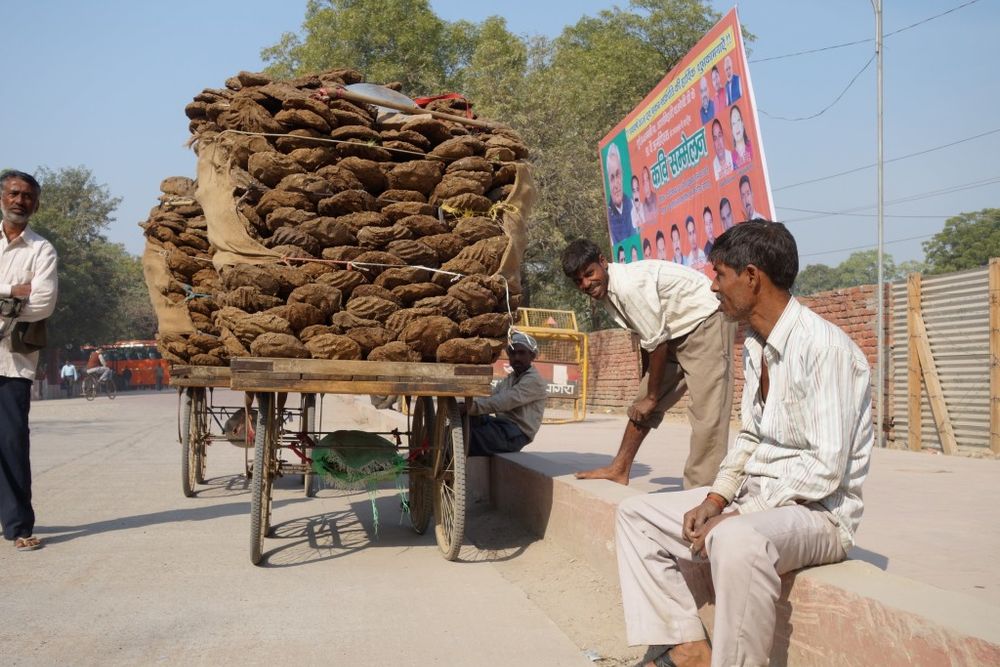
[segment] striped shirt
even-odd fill
[[[747,337],[744,346],[744,373],[746,377],[741,407],[742,427],[720,468],[712,490],[731,502],[748,477],[755,477],[761,492],[740,503],[739,512],[746,513],[799,503],[819,503],[836,518],[845,550],[850,549],[863,512],[862,484],[867,475],[874,436],[871,409],[870,365],[859,348],[842,330],[815,314],[792,298],[765,342],[756,334]],[[766,403],[760,398],[761,358],[767,363],[769,387]]]
[[[615,263],[608,265],[609,284],[606,298],[600,303],[619,325],[638,334],[641,348],[649,353],[663,343],[688,334],[719,308],[719,301],[711,289],[711,282],[703,273],[673,262],[658,260],[644,260],[627,264]]]

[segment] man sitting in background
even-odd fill
[[[522,332],[515,332],[510,338],[507,353],[512,372],[494,387],[491,397],[474,398],[471,409],[469,456],[482,456],[519,451],[533,440],[542,422],[546,398],[547,382],[532,365],[538,351],[538,345],[534,338]]]

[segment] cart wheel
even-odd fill
[[[204,465],[203,458],[200,454],[203,447],[200,427],[202,423],[201,414],[204,407],[204,389],[190,388],[183,394],[181,434],[182,458],[182,489],[185,497],[193,497],[198,479],[199,468]]]
[[[311,436],[316,433],[316,394],[302,394],[301,399],[301,418],[300,429]],[[311,470],[311,465],[307,463],[310,467],[303,477],[305,497],[314,497],[317,490],[316,474]],[[305,449],[305,455],[311,459],[312,449]]]
[[[196,390],[200,399],[197,405],[197,409],[194,414],[198,437],[196,441],[195,454],[195,483],[204,484],[206,480],[207,458],[207,449],[209,441],[208,432],[208,402],[205,388],[200,388]]]
[[[277,419],[275,413],[275,395],[262,393],[257,395],[258,405],[258,416],[255,434],[254,459],[251,481],[251,562],[256,565],[260,563],[263,552],[263,541],[269,530],[269,524],[271,500],[271,490],[277,430]]]
[[[418,534],[422,534],[427,530],[433,509],[434,484],[431,476],[432,472],[433,454],[429,448],[433,443],[434,413],[433,400],[429,397],[417,397],[412,406],[412,422],[409,439],[409,449],[410,459],[408,476],[409,482],[409,514],[412,527]],[[428,447],[424,453],[419,451],[422,446]]]
[[[456,400],[451,397],[439,397],[434,432],[433,497],[436,540],[446,559],[450,561],[456,560],[463,541],[466,509],[466,461],[465,430]]]

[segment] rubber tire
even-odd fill
[[[196,398],[194,389],[189,389],[184,393],[181,411],[182,490],[185,497],[193,497],[195,493],[195,462],[196,456],[194,452],[197,440],[194,432],[197,419],[194,415]]]
[[[434,485],[432,477],[433,451],[410,460],[408,477],[409,495],[408,493],[410,523],[415,532],[424,535],[433,514],[433,504]],[[413,403],[412,422],[408,441],[410,454],[415,453],[425,439],[433,439],[434,413],[433,399],[429,397],[416,397]]]
[[[93,376],[87,375],[82,382],[82,392],[86,399],[86,400],[91,401],[95,400],[97,393],[97,383]]]
[[[317,399],[316,394],[303,394],[301,397],[301,421],[300,428],[311,437],[316,433],[316,421]],[[315,473],[310,470],[303,475],[304,493],[306,497],[315,497],[318,485]],[[307,448],[303,451],[310,459],[312,450]]]
[[[271,471],[274,455],[275,420],[274,415],[275,395],[263,393],[257,394],[258,406],[258,416],[255,436],[254,461],[251,479],[251,564],[259,565],[263,555],[263,542],[269,531],[269,525],[271,498]]]
[[[208,410],[206,394],[206,389],[198,387],[195,391],[199,399],[194,414],[198,437],[196,441],[195,456],[195,483],[204,484],[206,480],[208,435]]]
[[[439,397],[435,422],[435,445],[433,470],[435,531],[437,543],[446,560],[455,561],[463,544],[466,510],[466,451],[464,422],[454,397]]]
[[[116,396],[116,388],[113,378],[104,383],[106,392],[110,400],[114,400]]]

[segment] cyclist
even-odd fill
[[[98,376],[99,382],[104,383],[108,382],[111,378],[112,374],[112,370],[108,367],[102,348],[96,348],[90,355],[88,359],[86,373],[91,376]]]

